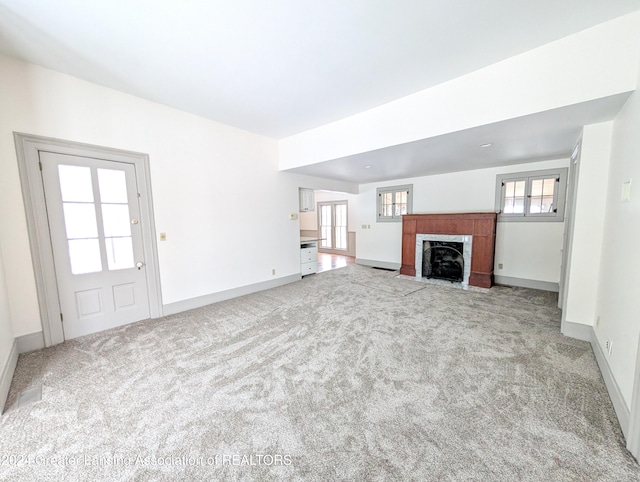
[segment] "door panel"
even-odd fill
[[[129,323],[150,317],[147,283],[144,268],[144,257],[135,168],[134,164],[46,152],[40,152],[40,158],[47,211],[65,338],[69,339]]]

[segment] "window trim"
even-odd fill
[[[376,222],[401,222],[402,218],[402,215],[382,216],[382,194],[392,192],[394,195],[394,202],[396,192],[407,192],[407,214],[412,214],[413,208],[413,184],[409,184],[405,185],[378,187],[376,190],[376,195],[377,211]]]
[[[563,222],[565,210],[568,172],[568,167],[543,170],[500,174],[496,175],[495,202],[495,209],[498,214],[498,222]],[[557,189],[554,190],[554,204],[557,210],[553,213],[529,213],[531,185],[534,180],[541,179],[546,179],[554,177],[558,180]],[[524,213],[502,213],[504,198],[504,183],[510,181],[525,181],[525,204],[526,208]]]

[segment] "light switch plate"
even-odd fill
[[[166,241],[167,237],[166,239],[166,233],[162,232],[161,234],[160,232],[160,241]]]
[[[290,216],[290,220],[297,220],[298,218],[298,214],[296,213],[291,213]]]
[[[622,186],[621,197],[621,202],[629,202],[631,199],[631,185],[632,181],[633,180],[629,179],[627,181],[623,182]]]

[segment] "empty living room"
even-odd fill
[[[640,196],[632,181],[640,178],[640,0],[473,1],[399,0],[148,1],[0,0],[0,481],[329,480],[640,481]]]

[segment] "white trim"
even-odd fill
[[[377,268],[387,269],[394,270],[399,270],[402,264],[397,263],[382,261],[372,260],[359,258],[355,258],[355,263],[361,265]]]
[[[14,341],[6,361],[2,367],[0,379],[0,414],[4,413],[3,412],[17,363],[18,357],[17,341]]]
[[[603,378],[624,436],[627,438],[629,433],[630,410],[625,401],[621,391],[613,375],[608,362],[593,330],[593,327],[590,327],[592,331],[591,345],[594,353],[601,373]]]
[[[231,289],[167,304],[163,306],[165,316],[182,312],[230,299],[261,291],[281,286],[301,280],[301,274],[300,273],[266,281]]]
[[[565,323],[561,325],[561,333],[565,336],[580,340],[585,341],[591,342],[594,335],[592,326],[573,322],[565,321]]]
[[[559,283],[535,280],[512,277],[496,275],[494,275],[494,280],[495,284],[508,286],[528,288],[554,292],[559,292]]]
[[[631,412],[625,401],[621,391],[613,374],[607,359],[597,339],[593,326],[572,322],[565,321],[562,333],[566,336],[589,342],[592,348],[598,367],[603,379],[623,434],[628,441],[627,446],[637,459],[637,455],[632,449],[632,445],[637,451],[640,438],[637,433],[632,432],[630,422]],[[633,423],[638,423],[635,419]],[[640,361],[638,364],[640,368]]]
[[[142,221],[144,250],[150,312],[151,318],[158,318],[163,315],[162,308],[157,249],[149,170],[149,160],[146,154],[14,132],[15,143],[34,271],[45,346],[55,345],[64,341],[64,334],[60,317],[61,313],[46,208],[43,183],[39,165],[39,151],[43,151],[131,163],[136,166],[136,175],[138,179],[138,190],[141,194],[140,201],[140,216]]]
[[[15,338],[19,355],[21,354],[27,353],[41,349],[45,347],[44,341],[43,332],[36,332],[29,334],[20,336]]]
[[[637,460],[640,460],[640,343],[638,343],[638,354],[637,354],[635,371],[634,384],[632,393],[629,426],[627,433],[627,448]]]

